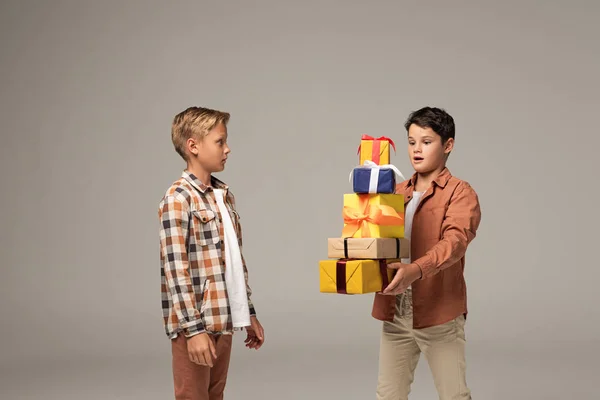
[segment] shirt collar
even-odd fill
[[[211,175],[211,184],[207,185],[202,182],[192,173],[186,170],[183,170],[182,177],[187,181],[194,187],[202,193],[204,193],[208,190],[217,189],[224,189],[225,192],[229,189],[228,185],[223,182],[215,177]]]
[[[434,183],[438,186],[442,188],[444,188],[448,182],[452,175],[447,167],[445,167],[439,174],[433,182]],[[414,186],[416,182],[417,177],[417,173],[414,173],[410,179],[408,183],[408,186]]]

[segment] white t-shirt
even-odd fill
[[[410,240],[411,238],[412,226],[414,214],[424,192],[418,192],[414,191],[412,199],[408,203],[405,210],[405,222],[404,237]],[[410,247],[409,250],[409,258],[403,258],[401,262],[408,264],[412,262],[412,256],[410,253]]]

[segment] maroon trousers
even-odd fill
[[[222,400],[228,373],[232,344],[232,335],[224,335],[214,336],[213,338],[216,349],[217,357],[212,368],[198,365],[190,361],[187,348],[187,338],[180,333],[177,338],[172,340],[172,363],[174,383],[175,400]]]

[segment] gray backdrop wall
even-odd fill
[[[28,363],[133,357],[157,357],[169,364],[169,346],[161,328],[157,205],[164,191],[184,167],[169,141],[172,116],[191,104],[231,111],[230,140],[232,152],[226,171],[218,176],[232,186],[243,222],[245,249],[257,311],[266,330],[267,345],[256,354],[242,350],[241,335],[235,350],[237,358],[284,363],[305,350],[318,348],[322,359],[350,351],[376,362],[380,325],[370,317],[372,295],[349,297],[319,294],[318,261],[326,257],[326,238],[341,235],[342,194],[352,192],[347,173],[357,164],[356,148],[363,133],[392,136],[399,146],[391,161],[410,176],[403,123],[409,112],[428,104],[447,108],[457,123],[457,146],[448,164],[453,174],[470,182],[480,195],[484,219],[468,254],[466,271],[470,312],[466,333],[473,346],[544,351],[569,348],[599,350],[600,318],[595,306],[595,288],[600,277],[597,266],[597,130],[600,57],[597,45],[599,3],[579,1],[442,2],[438,3],[331,1],[289,3],[278,1],[212,3],[185,1],[22,2],[5,0],[0,7],[1,78],[1,205],[0,362],[5,368]]]

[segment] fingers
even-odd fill
[[[251,322],[251,326],[247,327],[247,337],[245,341],[246,348],[253,349],[257,350],[262,346],[264,342],[264,329],[258,320],[254,316]]]
[[[208,362],[207,364],[204,354],[204,353],[201,352],[199,353],[195,351],[190,351],[189,354],[189,360],[195,364],[202,366],[208,366]]]
[[[384,291],[383,294],[392,295],[397,295],[402,293],[406,290],[406,286],[404,281],[403,279],[400,279],[392,285],[391,283]]]
[[[253,331],[249,331],[247,337],[245,341],[245,346],[250,349],[254,349],[258,350],[262,345],[264,343],[264,339],[259,338],[257,334]]]
[[[385,290],[381,293],[385,295],[392,294],[393,290],[396,288],[397,284],[397,283],[393,281],[384,289]]]
[[[403,286],[404,275],[404,269],[403,271],[402,269],[397,271],[391,283],[384,289],[383,294],[391,294],[399,287]]]
[[[403,264],[399,262],[393,262],[395,263],[391,263],[387,264],[387,268],[394,269],[399,269],[401,268]]]
[[[255,347],[258,340],[254,332],[253,331],[249,331],[246,339],[245,342],[246,347],[252,349]]]
[[[246,343],[250,342],[256,335],[254,329],[250,326],[246,328],[247,334],[247,338],[246,336],[245,343]]]
[[[402,277],[396,276],[388,286],[384,289],[383,294],[389,294],[394,291],[399,284],[400,284],[401,278]]]
[[[199,364],[199,361],[194,351],[188,351],[188,355],[190,360],[192,363]]]
[[[251,349],[255,349],[257,350],[261,347],[264,342],[261,340],[257,338],[256,338],[247,346]]]
[[[257,336],[260,341],[264,341],[264,330],[261,324],[259,323],[258,322],[258,326],[259,328],[257,334]]]
[[[212,356],[215,360],[217,357],[215,345],[212,339],[209,342],[209,355],[213,355]],[[211,361],[212,363],[212,358]]]
[[[209,349],[208,348],[205,352],[199,353],[198,354],[194,353],[190,353],[190,360],[196,364],[202,366],[207,366],[212,368],[213,366],[213,358],[211,353]]]
[[[259,328],[260,333],[258,337],[260,341],[257,347],[256,348],[257,350],[261,348],[264,343],[265,339],[264,338],[264,328],[259,323],[260,328],[260,330]]]
[[[264,329],[263,331],[261,327],[260,333],[261,331],[260,335],[258,335],[254,338],[253,347],[254,348],[257,350],[261,348],[264,343]]]
[[[213,360],[212,355],[209,349],[208,349],[202,354],[201,359],[203,359],[204,363],[203,365],[205,365],[211,368],[213,367]]]
[[[392,291],[388,292],[380,292],[380,294],[387,296],[395,296],[401,294],[405,292],[406,288],[400,287],[398,287]]]
[[[404,267],[407,265],[397,262],[395,263],[391,263],[387,265],[388,268],[397,270],[395,274],[394,278],[387,287],[383,290],[382,294],[387,294],[391,295],[398,294],[404,291],[407,288],[401,288],[405,286],[406,272],[406,268]]]
[[[262,329],[258,331],[261,332],[261,333],[256,336],[254,346],[257,350],[261,347],[264,342],[264,330],[263,332]]]
[[[395,296],[403,293],[407,290],[407,286],[405,282],[400,282],[402,283],[398,284],[395,288],[384,294],[391,295]]]
[[[214,361],[217,358],[216,349],[212,336],[204,334],[200,334],[188,339],[187,346],[188,344],[188,354],[190,361],[198,365],[203,366],[213,367]]]
[[[208,366],[208,364],[205,358],[204,353],[201,352],[199,353],[195,351],[191,351],[187,354],[189,354],[189,358],[192,363],[202,366]]]

